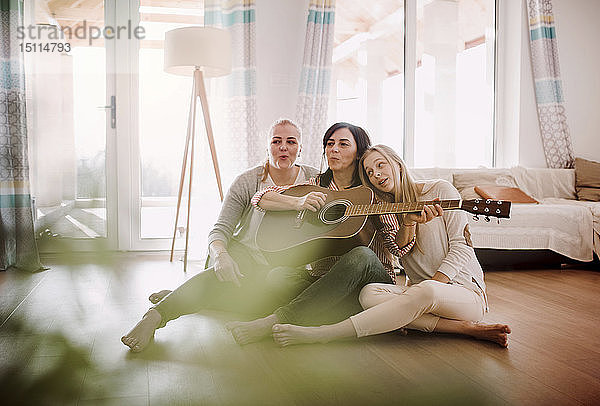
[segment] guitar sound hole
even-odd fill
[[[324,213],[323,218],[328,222],[334,222],[338,220],[343,217],[346,209],[346,206],[343,204],[335,204],[328,208],[327,209]]]

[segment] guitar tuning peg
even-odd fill
[[[477,214],[476,213],[473,217],[473,218],[475,221],[479,221],[479,215]]]
[[[484,218],[486,222],[490,222],[491,220],[489,216],[485,216],[485,218]]]

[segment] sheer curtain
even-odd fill
[[[327,126],[328,101],[331,79],[335,7],[335,0],[311,0],[309,6],[306,30],[306,35],[296,115],[296,120],[303,130],[303,161],[316,166],[320,165],[322,146],[322,138]]]
[[[551,0],[528,0],[527,4],[529,21],[531,57],[539,122],[545,156],[548,167],[553,168],[572,168],[574,159],[571,140],[567,123],[559,64],[556,34]]]
[[[232,73],[226,77],[211,79],[209,101],[215,131],[216,145],[219,156],[225,184],[235,176],[252,165],[257,164],[265,158],[264,143],[257,141],[256,74],[255,21],[256,9],[254,0],[205,0],[205,25],[223,28],[230,32],[232,40]]]
[[[31,271],[41,269],[34,233],[30,192],[25,101],[25,83],[22,53],[19,48],[20,42],[17,38],[17,26],[23,25],[23,2],[19,0],[0,0],[0,54],[2,69],[0,73],[1,88],[0,97],[0,252],[0,269],[5,270],[11,267]]]

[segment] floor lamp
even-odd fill
[[[223,200],[223,193],[219,167],[215,147],[204,82],[204,77],[215,77],[229,74],[231,70],[231,44],[229,33],[225,30],[212,27],[199,27],[195,26],[176,29],[166,32],[164,46],[164,71],[173,74],[187,76],[193,76],[192,90],[186,139],[183,156],[174,229],[170,257],[172,263],[180,209],[187,168],[189,164],[187,219],[184,258],[184,273],[187,269],[187,263],[191,200],[193,179],[195,124],[197,100],[200,99],[216,179],[221,200]]]

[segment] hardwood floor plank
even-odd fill
[[[514,280],[498,278],[496,286],[488,291],[488,295],[501,298],[508,297],[515,303],[527,304],[533,310],[542,310],[546,313],[551,312],[567,321],[572,319],[572,313],[581,313],[590,317],[589,322],[600,322],[600,316],[594,310],[597,301],[592,297],[587,298],[579,293],[581,290],[569,284],[561,284],[555,281],[551,282],[545,282],[540,280],[536,283],[520,282],[515,285]]]
[[[479,345],[473,345],[461,339],[447,342],[436,355],[451,364],[458,370],[483,387],[492,388],[495,394],[511,404],[519,405],[559,404],[563,405],[580,404],[576,400],[548,385],[535,379],[515,366],[511,361],[513,355],[511,351],[493,347],[492,344],[483,343]]]
[[[303,405],[320,404],[351,404],[394,403],[409,386],[397,377],[393,370],[377,359],[365,344],[353,340],[348,342],[331,343],[326,345],[307,345],[279,348],[273,343],[265,342],[260,355],[264,358],[286,392],[291,394],[296,404]]]
[[[53,362],[62,362],[67,347],[77,352],[85,363],[80,375],[61,378],[65,388],[77,387],[75,398],[66,404],[93,404],[101,400],[109,404],[193,404],[208,405],[269,404],[312,405],[345,404],[483,404],[490,405],[567,404],[600,404],[600,351],[597,346],[600,327],[600,271],[574,268],[485,272],[491,311],[485,320],[508,323],[512,329],[509,348],[505,350],[494,344],[463,337],[412,332],[405,337],[392,333],[370,338],[322,345],[306,345],[283,348],[268,340],[242,347],[237,345],[225,327],[226,321],[237,319],[235,315],[211,312],[181,317],[156,332],[154,342],[141,354],[132,354],[119,341],[121,335],[130,329],[150,305],[146,297],[153,291],[176,286],[197,272],[198,267],[183,275],[180,263],[169,263],[165,256],[126,253],[104,258],[97,255],[80,254],[53,258],[51,271],[28,275],[8,271],[0,279],[0,313],[7,320],[0,328],[0,366],[14,365],[26,372],[29,379],[52,369]],[[79,361],[68,361],[76,368]]]
[[[566,360],[562,361],[568,366],[593,377],[600,377],[600,357],[589,357],[589,358]]]
[[[589,375],[569,366],[567,363],[553,358],[551,351],[542,351],[530,342],[524,343],[515,339],[508,353],[507,362],[516,369],[528,375],[532,378],[576,400],[585,404],[598,404],[600,401],[600,391],[597,390],[600,386],[600,380],[596,377]]]
[[[405,337],[391,334],[386,342],[378,342],[370,346],[371,350],[384,362],[400,374],[410,385],[410,399],[416,403],[424,394],[434,403],[443,403],[451,399],[458,400],[468,398],[474,404],[480,404],[495,405],[506,404],[506,401],[489,389],[472,380],[469,374],[464,374],[450,362],[441,358],[436,354],[444,345],[431,340],[423,340],[424,334],[412,333]],[[445,336],[442,341],[458,339],[454,337]],[[459,340],[465,340],[461,336]]]

